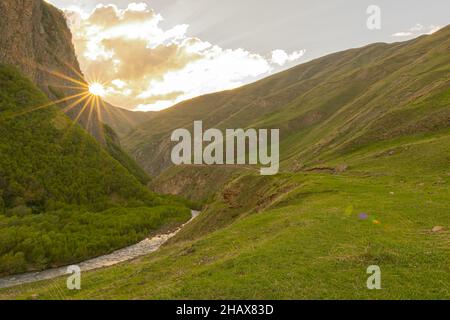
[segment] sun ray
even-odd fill
[[[85,89],[88,85],[80,73],[72,66],[68,63],[66,62],[62,62],[71,69],[76,75],[80,77],[80,81],[69,76],[56,71],[51,70],[36,62],[26,57],[21,56],[17,58],[22,61],[22,63],[31,67],[55,76],[59,78],[64,79],[76,84],[81,85]]]
[[[76,101],[65,107],[64,106],[63,112],[66,113],[68,112],[81,103],[91,95],[88,94],[86,94],[84,95]]]
[[[52,101],[51,101],[40,106],[33,107],[29,109],[13,114],[9,115],[10,118],[18,117],[19,116],[42,109],[70,100],[81,96],[86,94],[86,92],[82,92],[82,93],[75,94],[68,97],[63,98],[58,100]]]
[[[92,126],[91,120],[92,118],[92,114],[96,100],[98,97],[94,95],[92,95],[93,99],[93,101],[89,109],[89,112],[87,122],[87,128],[92,131]]]
[[[65,113],[69,112],[77,106],[83,103],[83,105],[73,121],[77,123],[89,107],[89,112],[86,125],[86,129],[90,131],[99,129],[95,126],[94,121],[103,122],[103,112],[107,112],[110,117],[112,117],[111,113],[106,107],[103,100],[99,97],[106,93],[105,87],[110,83],[102,80],[97,71],[94,75],[84,75],[72,65],[66,62],[61,62],[73,72],[74,77],[62,73],[54,70],[51,70],[38,63],[34,62],[27,58],[22,58],[25,64],[29,65],[41,71],[51,75],[57,78],[69,81],[73,85],[67,84],[49,84],[49,86],[66,89],[75,90],[80,92],[60,99],[54,100],[39,106],[32,107],[12,115],[10,117],[20,116],[24,114],[62,103],[67,104],[62,108]],[[97,134],[103,135],[103,128],[101,128]],[[132,123],[125,114],[124,114],[126,121]]]
[[[72,89],[82,91],[86,91],[86,87],[76,86],[61,85],[55,84],[47,84],[47,85],[57,88]]]
[[[85,88],[88,88],[88,84],[86,82],[82,82],[65,75],[62,74],[58,72],[49,70],[42,70],[48,73],[65,80],[67,80],[75,84],[78,84]]]
[[[75,91],[76,93],[60,99],[53,100],[38,106],[33,106],[24,110],[6,116],[12,118],[19,116],[35,111],[63,103],[61,107],[64,113],[68,113],[76,107],[83,104],[79,111],[76,115],[67,131],[64,135],[63,140],[75,124],[80,122],[81,117],[86,116],[86,111],[88,110],[87,120],[83,118],[82,122],[84,123],[83,127],[89,132],[104,142],[105,137],[103,123],[105,114],[113,117],[103,101],[100,97],[106,94],[105,87],[110,83],[102,80],[97,73],[92,76],[84,75],[72,65],[66,62],[61,62],[73,72],[73,77],[54,70],[51,70],[38,63],[34,62],[27,58],[22,57],[24,64],[29,65],[38,70],[68,82],[57,84],[49,84],[53,81],[47,81],[47,85],[52,87],[66,89]],[[131,123],[127,116],[123,114],[127,122]]]
[[[89,98],[84,104],[80,110],[80,111],[76,117],[73,122],[73,124],[77,123],[81,116],[85,110],[91,103],[94,98],[95,98],[94,96],[90,96]]]
[[[95,105],[97,116],[97,120],[100,128],[99,133],[103,142],[106,142],[105,138],[104,131],[102,116],[100,108],[101,108],[100,103],[102,102],[102,98],[101,100],[97,95],[96,107]]]
[[[70,68],[80,79],[80,80],[85,81],[85,79],[84,75],[73,67],[73,66],[66,62],[63,62],[66,66]]]
[[[113,118],[113,115],[109,108],[106,107],[105,102],[101,99],[100,98],[101,106],[101,113],[103,110],[103,112],[107,114],[107,115],[111,120],[111,121],[115,120]],[[131,123],[128,118],[124,116],[124,118],[127,122]],[[119,109],[118,107],[117,109]]]
[[[77,124],[82,114],[87,107],[91,102],[94,96],[88,95],[88,99],[85,102],[81,108],[79,112],[65,133],[62,138],[63,142],[67,137],[67,136],[75,125]]]

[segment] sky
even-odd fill
[[[429,34],[450,23],[450,0],[419,1],[415,0],[330,0],[326,1],[292,0],[158,0],[145,1],[107,0],[102,1],[86,0],[49,0],[54,4],[65,11],[74,36],[74,43],[81,67],[89,81],[101,83],[104,90],[100,90],[105,100],[111,103],[131,110],[156,111],[170,107],[177,103],[203,94],[235,88],[327,54],[376,42],[390,42],[403,41],[425,34]]]

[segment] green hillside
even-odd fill
[[[56,106],[38,107],[50,104],[46,96],[16,70],[11,67],[0,65],[0,240],[0,274],[17,272],[75,261],[127,245],[144,238],[152,231],[170,222],[184,221],[190,217],[189,210],[181,206],[175,207],[176,202],[149,192],[144,186],[80,127],[63,114]],[[115,221],[118,227],[112,232],[108,227],[108,221]],[[147,218],[154,221],[150,224],[141,222]]]
[[[448,75],[450,67],[449,53],[450,37],[450,27],[446,27],[432,35],[405,42],[390,44],[381,43],[337,53],[309,62],[249,85],[233,90],[196,98],[159,113],[155,118],[142,125],[124,139],[123,144],[149,173],[156,174],[171,166],[170,159],[171,144],[170,139],[171,132],[177,128],[191,128],[194,120],[203,120],[204,128],[280,128],[281,143],[282,170],[296,170],[298,166],[313,167],[377,141],[384,141],[394,138],[443,130],[450,125],[450,113],[448,102],[450,88]]]
[[[449,264],[450,258],[449,242],[450,210],[450,176],[429,169],[428,177],[381,176],[368,173],[339,175],[314,173],[306,174],[285,174],[270,178],[257,175],[248,175],[231,182],[201,216],[184,230],[175,240],[157,253],[126,264],[83,274],[82,291],[67,291],[65,278],[22,286],[0,291],[0,298],[77,299],[450,299],[448,284],[450,280]],[[382,273],[382,290],[371,291],[366,288],[367,269],[371,264],[380,266]],[[434,144],[450,151],[450,142],[448,138],[433,140]],[[434,226],[445,226],[445,231],[433,232]],[[420,151],[425,152],[433,148],[421,144]],[[359,218],[361,212],[370,215],[366,221]]]

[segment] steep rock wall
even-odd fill
[[[64,86],[75,86],[70,81],[54,74],[56,73],[82,81],[81,72],[73,46],[71,33],[67,25],[63,12],[41,0],[1,0],[0,5],[0,63],[16,66],[45,92],[51,98],[59,98],[73,93],[74,91]]]

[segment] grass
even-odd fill
[[[7,299],[197,299],[449,299],[450,267],[450,195],[449,136],[447,132],[432,135],[422,134],[393,139],[387,143],[377,142],[328,164],[349,163],[349,170],[340,174],[325,173],[284,173],[270,177],[264,177],[250,171],[231,177],[206,207],[201,215],[158,252],[149,256],[106,269],[84,273],[82,277],[82,291],[67,291],[64,278],[0,290],[0,298]],[[372,265],[381,266],[382,291],[371,291],[366,288],[367,268]],[[369,220],[360,220],[359,213],[369,214]],[[444,231],[431,232],[435,226],[444,226]]]
[[[300,186],[288,192],[263,211],[241,216],[233,223],[224,228],[193,240],[176,241],[156,254],[119,266],[83,274],[82,291],[69,291],[65,289],[65,278],[0,291],[0,298],[29,298],[36,294],[42,299],[128,299],[369,299],[449,299],[450,295],[447,285],[450,281],[449,258],[450,232],[432,233],[433,226],[450,226],[449,184],[428,184],[421,186],[413,182],[408,183],[392,177],[356,177],[314,174],[288,174],[284,178]],[[366,288],[366,268],[371,265],[380,265],[382,272],[382,291],[371,291]],[[382,222],[378,226],[370,220],[361,221],[358,216],[362,211]],[[354,210],[349,214],[350,205]]]

